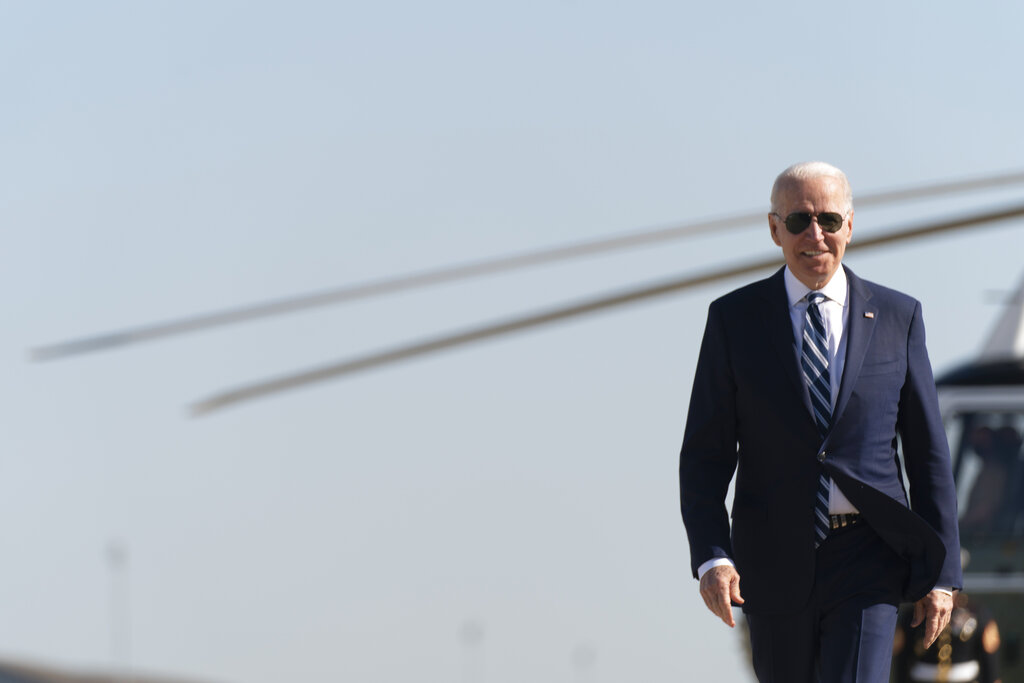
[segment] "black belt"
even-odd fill
[[[835,530],[851,526],[857,524],[862,521],[861,515],[858,513],[848,513],[844,514],[836,514],[830,515],[830,529]]]

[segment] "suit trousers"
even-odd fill
[[[908,563],[893,551],[865,521],[831,533],[816,551],[815,581],[810,599],[797,613],[784,615],[747,614],[755,672],[760,683],[884,683],[888,681],[898,606],[909,571]]]

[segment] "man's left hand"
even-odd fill
[[[949,622],[953,604],[953,596],[944,591],[933,590],[915,604],[913,621],[911,625],[915,627],[924,622],[925,626],[924,642],[926,650],[933,643]]]

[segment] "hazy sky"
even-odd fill
[[[766,207],[774,174],[797,160],[824,159],[846,169],[856,193],[999,172],[1024,167],[1021,3],[890,3],[476,2],[427,2],[0,2],[0,206],[6,257],[0,272],[5,332],[0,339],[0,655],[84,668],[111,664],[111,581],[105,552],[112,541],[127,548],[132,664],[141,669],[224,683],[462,681],[479,666],[487,683],[746,681],[739,638],[705,611],[693,580],[677,502],[676,459],[706,306],[741,280],[275,397],[194,420],[184,406],[219,390],[556,302],[775,253],[764,221],[701,238],[47,364],[29,363],[27,349],[64,338],[494,255]],[[1024,223],[846,256],[857,274],[907,291],[923,301],[933,363],[939,372],[971,357],[1000,310],[994,301],[1024,276]],[[913,222],[1019,199],[1020,190],[856,212],[854,239]],[[458,635],[467,621],[481,625],[483,637],[473,662]],[[573,669],[580,652],[594,655],[590,669]]]

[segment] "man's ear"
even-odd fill
[[[773,216],[769,215],[768,219],[771,236],[775,244],[781,247],[782,244],[777,234],[777,226]]]

